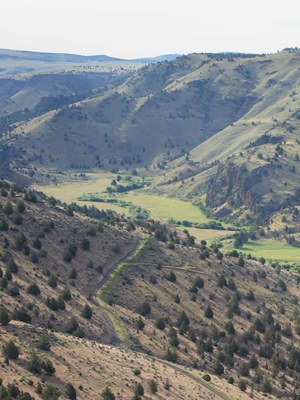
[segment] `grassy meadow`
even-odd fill
[[[112,177],[111,174],[105,173],[91,173],[86,175],[86,179],[82,179],[61,183],[54,185],[43,185],[41,186],[37,185],[33,186],[34,189],[40,191],[44,192],[47,196],[52,196],[64,202],[69,203],[77,201],[78,197],[85,195],[92,194],[100,194],[104,192],[106,188],[110,185]]]
[[[229,230],[225,230],[209,229],[205,229],[190,227],[186,228],[184,227],[180,227],[181,231],[187,229],[190,235],[194,236],[195,237],[197,241],[205,240],[209,243],[216,240],[221,240],[225,238],[226,236],[234,234],[236,232]]]
[[[75,202],[81,205],[93,205],[101,209],[111,209],[117,212],[129,215],[129,211],[127,207],[122,207],[117,204],[79,200],[80,197],[87,198],[100,197],[107,198],[106,188],[110,186],[111,181],[115,176],[108,173],[98,174],[87,174],[87,179],[46,186],[34,186],[34,189],[44,192],[47,196],[52,196],[63,202],[70,203]],[[198,207],[189,202],[157,195],[147,194],[139,190],[137,191],[132,191],[127,194],[121,194],[113,195],[117,200],[124,201],[149,211],[152,218],[166,221],[172,218],[179,221],[188,221],[194,223],[207,223],[210,221]]]
[[[123,200],[130,202],[134,204],[150,211],[151,215],[154,219],[164,220],[166,221],[172,218],[181,221],[186,220],[195,223],[206,223],[210,221],[199,208],[191,203],[183,201],[178,199],[170,198],[164,196],[148,194],[144,193],[133,192],[119,197]]]
[[[250,253],[254,256],[258,258],[262,257],[269,261],[273,260],[277,260],[282,263],[289,263],[300,264],[300,248],[292,246],[278,240],[274,239],[261,239],[263,240],[250,241],[243,246],[240,250],[244,253],[248,254]],[[223,241],[224,246],[224,250],[233,250],[233,240]]]

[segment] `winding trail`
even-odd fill
[[[198,378],[191,373],[187,371],[181,367],[168,362],[158,358],[152,356],[146,355],[143,353],[146,359],[147,358],[167,367],[171,368],[175,371],[176,371],[192,380],[197,383],[201,385],[211,392],[216,395],[218,399],[228,400],[232,400],[232,397],[227,396],[225,393],[223,393],[217,389],[211,384],[202,379]]]
[[[139,239],[134,248],[127,253],[118,260],[113,263],[104,274],[101,278],[93,292],[93,302],[97,305],[101,315],[103,322],[104,320],[104,325],[103,330],[100,335],[100,339],[103,343],[115,346],[120,346],[120,342],[114,325],[103,309],[97,297],[98,291],[103,287],[117,267],[131,257],[132,257],[142,243],[142,239]]]
[[[100,336],[100,339],[103,343],[118,347],[121,343],[118,337],[114,324],[105,312],[98,299],[97,296],[98,291],[103,287],[117,267],[133,256],[143,241],[142,239],[139,239],[135,246],[131,251],[127,253],[118,260],[112,264],[110,268],[107,270],[98,283],[93,293],[93,302],[97,305],[101,315],[104,322],[104,326],[103,331]],[[230,400],[233,399],[227,395],[219,390],[211,384],[207,382],[200,378],[198,378],[183,368],[179,366],[155,357],[148,355],[144,353],[140,353],[147,359],[155,362],[167,367],[171,368],[175,371],[185,376],[200,385],[204,387],[216,396],[217,399]]]

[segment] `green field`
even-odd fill
[[[129,194],[120,196],[118,198],[132,203],[150,211],[151,215],[154,219],[164,220],[166,221],[172,218],[179,221],[184,221],[184,220],[195,223],[207,223],[210,221],[198,207],[188,202],[177,199],[170,198],[163,196],[147,194],[143,193],[132,192]]]
[[[236,232],[229,230],[225,230],[209,229],[205,229],[190,227],[187,228],[183,227],[178,228],[183,231],[183,230],[187,229],[190,235],[194,236],[195,237],[197,241],[205,240],[209,243],[216,240],[220,240],[225,237],[233,234]]]
[[[269,261],[273,260],[277,260],[283,263],[294,263],[300,265],[300,248],[292,246],[278,240],[272,239],[262,239],[264,240],[250,241],[239,250],[247,254],[251,253],[254,256],[258,258],[263,257]],[[224,240],[223,242],[224,246],[224,250],[233,250],[233,240],[228,241]]]
[[[66,203],[76,202],[80,205],[93,205],[100,209],[111,209],[117,212],[122,213],[129,214],[129,210],[125,207],[121,207],[117,205],[109,203],[102,202],[82,201],[77,199],[81,197],[87,198],[98,197],[107,197],[104,192],[114,177],[112,174],[106,173],[102,174],[87,174],[88,178],[87,180],[63,183],[55,185],[43,186],[34,186],[34,189],[44,192],[47,196],[52,196]],[[188,221],[194,223],[207,223],[210,221],[199,208],[191,203],[177,199],[170,198],[163,196],[148,194],[139,191],[135,191],[128,194],[117,195],[113,198],[131,203],[149,211],[152,218],[166,221],[172,218],[179,221]]]
[[[61,201],[68,203],[77,202],[78,197],[87,195],[93,193],[103,193],[110,184],[112,178],[112,174],[106,173],[96,174],[98,173],[91,173],[86,175],[87,179],[61,183],[54,185],[35,185],[32,187],[36,190],[44,192],[48,196],[52,196]]]
[[[117,213],[126,215],[127,216],[131,215],[127,207],[122,207],[116,204],[107,203],[103,202],[83,201],[76,201],[77,204],[81,206],[85,205],[88,206],[93,206],[101,210],[111,210]]]

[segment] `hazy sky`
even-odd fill
[[[181,0],[20,0],[0,0],[0,48],[9,48],[42,51],[88,54],[105,54],[127,58],[173,53],[233,51],[250,52],[275,52],[286,47],[300,47],[300,0]]]

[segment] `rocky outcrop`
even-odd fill
[[[244,147],[245,150],[258,146],[260,146],[266,144],[277,144],[282,142],[283,138],[282,136],[273,136],[266,134],[265,134],[261,136],[254,141],[249,143],[249,144]]]
[[[254,205],[255,199],[253,193],[250,193],[250,189],[256,184],[261,181],[264,169],[264,167],[258,168],[255,170],[255,174],[248,172],[246,167],[242,166],[238,166],[231,163],[225,164],[227,165],[221,164],[219,165],[215,176],[209,181],[207,195],[207,205],[214,208],[220,206],[226,202],[237,208],[243,205],[250,207]]]
[[[232,163],[220,164],[214,177],[209,181],[206,199],[207,206],[211,208],[221,207],[225,202],[236,208],[245,206],[264,219],[266,219],[274,212],[291,205],[298,201],[298,195],[283,200],[279,197],[265,198],[267,193],[257,189],[257,185],[261,183],[268,175],[272,166],[268,165],[260,166],[249,172],[245,166],[239,166]]]

